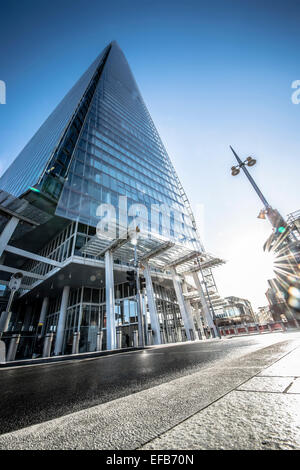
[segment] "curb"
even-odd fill
[[[43,364],[61,362],[65,362],[74,360],[90,358],[94,358],[111,355],[120,354],[128,352],[138,351],[145,349],[142,347],[133,347],[129,348],[124,348],[116,350],[98,351],[99,352],[82,353],[60,356],[56,356],[45,358],[29,359],[13,361],[5,362],[0,362],[0,368],[7,368],[23,366],[32,365],[39,365]]]

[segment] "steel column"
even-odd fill
[[[193,278],[196,285],[197,290],[198,290],[201,301],[201,305],[207,322],[208,328],[213,329],[215,337],[219,336],[218,335],[216,327],[214,323],[207,303],[205,297],[200,281],[198,272],[194,272],[193,274]]]
[[[184,325],[187,337],[188,340],[192,340],[190,330],[193,329],[189,317],[189,315],[186,309],[185,299],[184,299],[180,280],[174,268],[171,269],[173,283],[178,303],[181,315]]]
[[[153,287],[150,270],[148,263],[144,263],[144,274],[146,282],[146,290],[149,309],[151,325],[151,327],[153,334],[152,339],[154,344],[161,344],[160,328],[160,324],[157,311],[156,306]]]
[[[115,312],[114,284],[113,265],[113,253],[110,251],[105,251],[105,271],[106,293],[106,323],[107,345],[107,350],[116,349],[116,335]]]
[[[18,218],[13,216],[7,223],[5,227],[0,236],[0,256],[2,256],[3,252],[5,249],[15,229],[18,224],[19,220]]]
[[[64,286],[63,290],[61,303],[59,316],[57,329],[56,336],[55,346],[54,351],[54,355],[58,355],[62,354],[62,350],[64,334],[65,329],[66,315],[68,303],[69,296],[70,286]]]
[[[190,329],[191,329],[193,333],[193,338],[191,339],[199,339],[198,333],[196,330],[194,321],[192,308],[189,300],[188,299],[184,299],[185,305],[189,320],[190,325]],[[182,285],[182,289],[183,293],[188,293],[188,290],[187,285],[185,281],[183,281]]]
[[[44,297],[40,314],[39,323],[40,324],[42,325],[41,334],[42,335],[44,335],[45,327],[46,326],[45,321],[47,313],[49,303],[49,299],[48,297]]]

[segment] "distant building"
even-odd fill
[[[265,250],[273,252],[275,256],[274,269],[276,277],[268,281],[269,285],[266,295],[269,303],[271,313],[275,321],[280,321],[283,315],[290,321],[294,323],[300,320],[300,278],[299,274],[300,258],[300,210],[287,215],[286,221],[282,220],[281,226],[274,228],[272,233],[264,245]]]
[[[255,313],[257,323],[261,324],[261,325],[269,323],[274,321],[270,308],[269,304],[268,306],[259,307],[258,310],[259,311]]]
[[[233,296],[225,297],[226,305],[222,306],[222,310],[216,312],[216,316],[218,321],[218,326],[223,326],[233,324],[253,323],[256,321],[254,312],[250,302],[246,299],[241,298]]]
[[[273,321],[281,321],[285,319],[292,322],[294,321],[294,315],[285,298],[284,293],[280,285],[276,279],[271,279],[273,280],[268,280],[269,287],[265,294],[268,300],[270,313]]]

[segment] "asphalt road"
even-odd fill
[[[0,417],[0,434],[5,433],[81,410],[144,390],[199,371],[216,366],[221,366],[223,360],[237,359],[251,352],[261,350],[273,344],[289,341],[289,333],[272,333],[274,334],[257,335],[228,339],[204,341],[151,348],[144,351],[137,351],[104,357],[6,369],[0,369],[0,394],[1,398]]]

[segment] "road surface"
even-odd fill
[[[0,369],[0,393],[2,405],[0,409],[0,434],[6,433],[102,404],[146,390],[203,371],[204,376],[218,370],[218,377],[222,377],[222,367],[232,364],[239,368],[242,360],[245,364],[244,371],[254,366],[247,365],[247,359],[251,354],[265,351],[265,356],[271,360],[276,357],[277,351],[281,354],[299,338],[299,333],[274,333],[227,339],[183,343],[150,348],[143,351],[136,351],[103,357],[5,369]],[[224,386],[219,378],[209,384],[213,391],[211,397],[218,396],[224,392]],[[181,407],[178,405],[179,420],[183,417]],[[185,413],[192,414],[191,403]],[[199,407],[199,399],[194,405]]]

